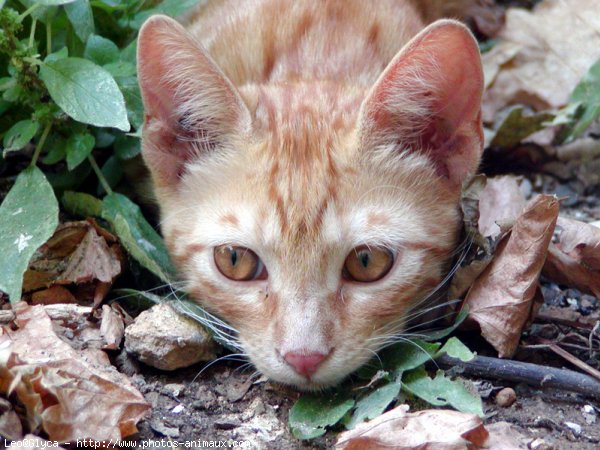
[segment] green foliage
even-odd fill
[[[555,119],[555,124],[567,123],[559,139],[561,141],[569,142],[582,135],[585,130],[600,116],[600,59],[587,72],[571,94],[569,105],[560,112]]]
[[[483,416],[482,403],[480,397],[467,388],[467,383],[458,379],[454,380],[446,376],[443,371],[438,370],[434,378],[430,378],[423,365],[444,354],[467,361],[474,357],[473,353],[456,338],[452,337],[446,341],[444,345],[417,340],[398,343],[381,352],[376,364],[381,369],[368,374],[366,370],[359,371],[359,375],[367,375],[371,380],[368,385],[357,388],[352,381],[332,392],[326,392],[319,395],[312,394],[301,397],[290,411],[289,424],[295,436],[301,439],[309,439],[323,435],[328,427],[342,425],[347,429],[352,429],[357,425],[380,415],[393,404],[403,399],[403,395],[418,398],[434,406],[450,406],[460,411]],[[436,333],[441,336],[456,328],[464,319],[466,313],[461,311],[452,327]],[[346,394],[353,391],[354,395]]]
[[[0,290],[7,293],[11,302],[20,301],[23,275],[35,250],[51,237],[58,223],[58,204],[53,191],[42,172],[36,166],[31,166],[20,173],[13,187],[4,200],[0,208],[0,253],[4,262],[0,267]]]
[[[339,391],[331,395],[306,395],[300,398],[292,408],[289,413],[289,422],[291,430],[295,437],[302,439],[310,439],[318,437],[322,435],[326,432],[326,427],[333,425],[340,421],[351,408],[355,405],[355,401]]]
[[[100,217],[117,234],[131,257],[164,281],[174,280],[174,271],[161,238],[143,216],[138,206],[122,195],[112,192],[123,176],[123,161],[132,159],[140,153],[140,138],[143,121],[143,105],[137,81],[135,54],[137,33],[143,21],[153,13],[180,15],[199,0],[0,0],[0,140],[1,146],[0,173],[16,181],[0,206],[0,250],[11,263],[0,268],[0,290],[8,294],[13,303],[20,299],[22,276],[33,253],[53,232],[58,222],[58,196],[64,209],[74,215]],[[98,178],[97,184],[87,179],[92,173]],[[82,192],[67,192],[76,189]]]
[[[111,193],[105,197],[103,202],[102,217],[112,224],[114,230],[123,245],[127,250],[137,261],[164,281],[168,283],[175,279],[175,270],[170,261],[164,243],[159,235],[145,220],[138,206],[126,197],[116,193]]]

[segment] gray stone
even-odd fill
[[[141,361],[153,367],[163,370],[172,370],[189,366],[201,361],[207,361],[215,358],[216,345],[207,331],[197,322],[190,318],[180,315],[167,303],[159,304],[140,314],[131,325],[125,329],[125,349]]]

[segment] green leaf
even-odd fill
[[[135,65],[137,57],[137,37],[125,47],[121,52],[120,60],[124,61],[129,62]]]
[[[70,191],[66,191],[63,195],[61,201],[65,210],[71,214],[85,218],[90,217],[101,217],[103,205],[102,201],[91,195],[84,193]]]
[[[19,150],[26,146],[36,134],[39,128],[39,122],[32,120],[23,120],[14,124],[6,133],[3,138],[4,156],[9,152]]]
[[[549,113],[537,113],[525,114],[525,109],[521,105],[513,108],[500,126],[490,144],[491,147],[510,148],[518,144],[524,139],[532,134],[545,128],[550,121],[554,118],[554,115]]]
[[[63,138],[58,135],[53,134],[49,137],[46,142],[45,149],[48,151],[43,159],[43,163],[47,165],[52,165],[57,163],[65,159],[66,155],[66,142]]]
[[[55,16],[59,9],[51,5],[48,6],[42,6],[32,11],[31,16],[40,22],[45,23],[50,20]],[[35,0],[19,0],[19,2],[27,8],[31,7],[34,3],[38,3],[44,5],[41,1]],[[69,1],[75,1],[71,0]]]
[[[199,3],[201,0],[165,0],[155,7],[151,9],[139,12],[128,25],[134,29],[139,29],[145,20],[153,14],[165,14],[173,17],[177,17],[183,14],[188,10]]]
[[[65,11],[68,18],[71,23],[76,34],[82,42],[86,42],[91,34],[94,33],[95,29],[93,14],[89,0],[78,0],[65,6]]]
[[[144,109],[138,82],[136,77],[133,76],[129,77],[118,77],[116,80],[124,96],[127,107],[127,112],[129,120],[134,127],[138,130],[143,125],[144,117]]]
[[[36,0],[36,2],[42,5],[47,6],[55,6],[64,5],[75,2],[77,0]]]
[[[414,369],[433,359],[440,346],[440,343],[428,343],[423,341],[415,340],[416,341],[398,343],[384,350],[380,356],[385,368],[389,370],[397,373]]]
[[[58,203],[51,187],[44,175],[37,167],[33,166],[22,171],[18,176],[15,183],[0,206],[0,253],[4,262],[0,267],[0,289],[8,294],[11,304],[19,301],[21,297],[23,275],[34,252],[51,237],[58,224]]]
[[[88,133],[76,133],[69,137],[66,143],[66,158],[68,169],[71,171],[85,160],[92,151],[95,144],[95,137]]]
[[[62,59],[67,58],[69,54],[68,51],[68,47],[64,47],[59,50],[46,56],[47,57],[43,59],[45,63],[56,61]]]
[[[98,35],[92,35],[88,38],[84,52],[84,57],[101,66],[118,61],[120,56],[120,52],[116,44],[110,40]]]
[[[163,240],[144,218],[138,206],[126,197],[117,193],[113,193],[106,196],[103,201],[102,218],[110,222],[115,232],[130,255],[134,258],[144,267],[169,284],[175,279],[176,271],[170,260]]]
[[[127,115],[124,98],[118,86],[112,76],[104,69],[85,59],[69,57],[55,61],[44,63],[40,68],[40,75],[53,99],[63,110],[66,114],[78,121],[100,127],[114,127],[127,132],[130,128]]]
[[[579,116],[574,124],[570,127],[567,139],[569,141],[581,135],[600,115],[600,60],[598,60],[588,71],[574,90],[571,96],[570,105],[574,105],[579,104],[583,111]]]
[[[450,334],[459,327],[461,323],[465,320],[467,316],[469,311],[468,306],[464,305],[463,306],[456,316],[454,323],[449,327],[439,330],[428,332],[426,333],[426,337],[422,338],[426,341],[436,341],[444,338]],[[463,205],[465,203],[463,200]]]
[[[401,387],[401,383],[397,381],[387,383],[356,402],[356,408],[350,419],[346,424],[346,429],[351,429],[363,422],[377,417],[383,413],[388,406],[392,402],[398,397]]]
[[[299,439],[310,439],[318,437],[322,435],[326,432],[326,427],[334,425],[340,421],[344,416],[355,404],[354,400],[340,393],[333,395],[324,394],[319,396],[313,395],[304,395],[294,404],[289,413],[289,425],[294,436]]]
[[[101,169],[103,175],[111,188],[115,188],[121,180],[123,176],[123,171],[122,162],[118,158],[113,155],[107,159]],[[102,183],[98,183],[97,193],[100,195],[105,193]]]
[[[459,359],[464,362],[472,360],[475,356],[458,338],[452,337],[444,344],[435,357],[444,353],[451,357]]]
[[[104,69],[108,71],[114,77],[124,77],[135,76],[136,72],[136,68],[134,64],[126,61],[117,61],[113,62],[103,65]]]
[[[120,135],[115,139],[114,148],[115,154],[119,159],[123,160],[127,160],[132,158],[140,154],[141,150],[141,143],[139,138],[125,135]]]
[[[446,377],[443,371],[438,371],[434,379],[429,378],[423,367],[409,372],[404,375],[402,382],[404,389],[434,406],[444,406],[449,405],[461,412],[476,414],[483,418],[483,412],[481,398],[469,392],[461,380],[452,380]]]

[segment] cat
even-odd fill
[[[162,234],[191,296],[234,330],[243,354],[268,378],[308,391],[337,384],[401,334],[407,323],[442,280],[459,239],[461,220],[459,205],[461,186],[478,169],[483,143],[480,109],[483,81],[478,44],[462,23],[444,19],[425,27],[411,2],[404,0],[278,0],[210,1],[189,17],[187,28],[161,14],[148,19],[140,31],[138,45],[138,73],[146,113],[141,152],[150,170],[161,213]]]

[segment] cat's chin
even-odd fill
[[[285,385],[290,386],[300,391],[307,392],[319,392],[335,386],[341,383],[346,377],[347,376],[340,377],[333,380],[329,380],[322,382],[307,379],[300,382],[296,380],[279,380],[272,378],[270,379],[274,382]]]

